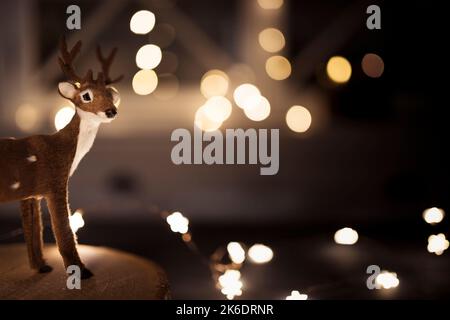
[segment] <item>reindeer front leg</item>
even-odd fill
[[[57,193],[57,192],[51,194],[46,197],[47,202],[51,217],[53,231],[54,233],[59,251],[64,260],[64,264],[66,268],[71,265],[78,265],[81,269],[81,278],[84,279],[90,278],[93,274],[87,269],[81,261],[76,248],[76,239],[70,227],[69,218],[70,212],[67,199],[67,187],[65,187],[62,192]]]
[[[41,273],[44,273],[52,271],[52,267],[46,264],[42,252],[43,243],[42,224],[40,200],[34,199],[27,199],[21,201],[22,224],[23,226],[24,235],[27,246],[29,261],[31,268],[36,269]]]

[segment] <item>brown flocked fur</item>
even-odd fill
[[[85,77],[78,77],[73,68],[72,63],[81,46],[80,40],[69,52],[64,38],[61,42],[61,56],[59,62],[64,74],[68,77],[67,82],[59,84],[59,93],[64,97],[69,99],[75,106],[77,111],[68,125],[64,128],[52,135],[36,135],[21,139],[0,139],[0,202],[21,201],[22,222],[25,240],[27,244],[30,266],[40,272],[48,272],[53,269],[46,264],[42,252],[43,243],[42,233],[41,209],[40,204],[42,197],[46,200],[51,219],[53,232],[66,268],[70,265],[78,265],[82,271],[82,278],[88,278],[93,275],[82,263],[78,254],[76,246],[76,239],[70,227],[69,220],[70,211],[68,201],[68,181],[72,171],[76,168],[77,162],[72,170],[80,136],[85,133],[80,133],[81,128],[86,128],[81,125],[82,121],[95,123],[95,131],[91,137],[95,138],[96,126],[103,122],[109,122],[116,116],[119,97],[117,91],[109,85],[120,80],[121,76],[111,81],[108,72],[116,51],[115,48],[108,58],[103,57],[99,48],[97,54],[102,66],[102,70],[95,81],[92,76],[92,71],[88,71]],[[83,102],[79,94],[88,88],[93,98],[91,102]]]

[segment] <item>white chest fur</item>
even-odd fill
[[[93,144],[99,128],[100,122],[86,114],[87,113],[77,108],[77,111],[81,118],[79,132],[77,142],[76,152],[71,166],[70,172],[70,176],[73,174],[81,160],[87,153],[91,148]]]

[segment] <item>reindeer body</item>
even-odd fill
[[[63,57],[60,61],[61,66],[72,82],[64,82],[59,84],[58,88],[61,95],[72,101],[76,108],[76,112],[69,124],[64,128],[52,135],[38,135],[20,139],[0,139],[0,202],[21,200],[22,223],[28,250],[30,266],[40,272],[48,272],[53,269],[46,264],[42,252],[43,243],[42,236],[41,199],[46,199],[52,222],[52,227],[59,250],[63,258],[65,266],[78,265],[81,269],[83,278],[89,278],[93,274],[82,264],[76,248],[76,240],[69,223],[70,210],[68,202],[68,181],[82,159],[92,146],[101,123],[111,122],[117,113],[116,107],[120,99],[116,90],[107,84],[120,80],[120,77],[113,81],[109,80],[108,71],[109,67],[114,57],[115,49],[107,59],[103,58],[99,49],[98,54],[104,72],[99,74],[97,81],[93,81],[91,70],[84,79],[75,75],[71,62],[79,50],[81,42],[77,43],[71,51],[67,51],[65,41],[62,41],[61,48]]]

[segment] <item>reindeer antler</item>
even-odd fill
[[[109,74],[110,68],[113,61],[117,52],[117,48],[114,48],[108,56],[106,57],[103,56],[100,46],[97,46],[97,57],[100,62],[102,70],[103,71],[99,73],[97,81],[104,83],[106,85],[118,82],[123,78],[123,74],[114,79],[111,79],[111,78]]]
[[[78,41],[70,51],[68,50],[66,40],[64,36],[60,39],[60,51],[61,57],[58,57],[58,61],[63,72],[68,78],[70,80],[77,82],[93,81],[92,75],[92,71],[93,70],[89,69],[84,77],[79,76],[75,71],[73,65],[73,61],[80,51],[82,43],[81,41]]]

